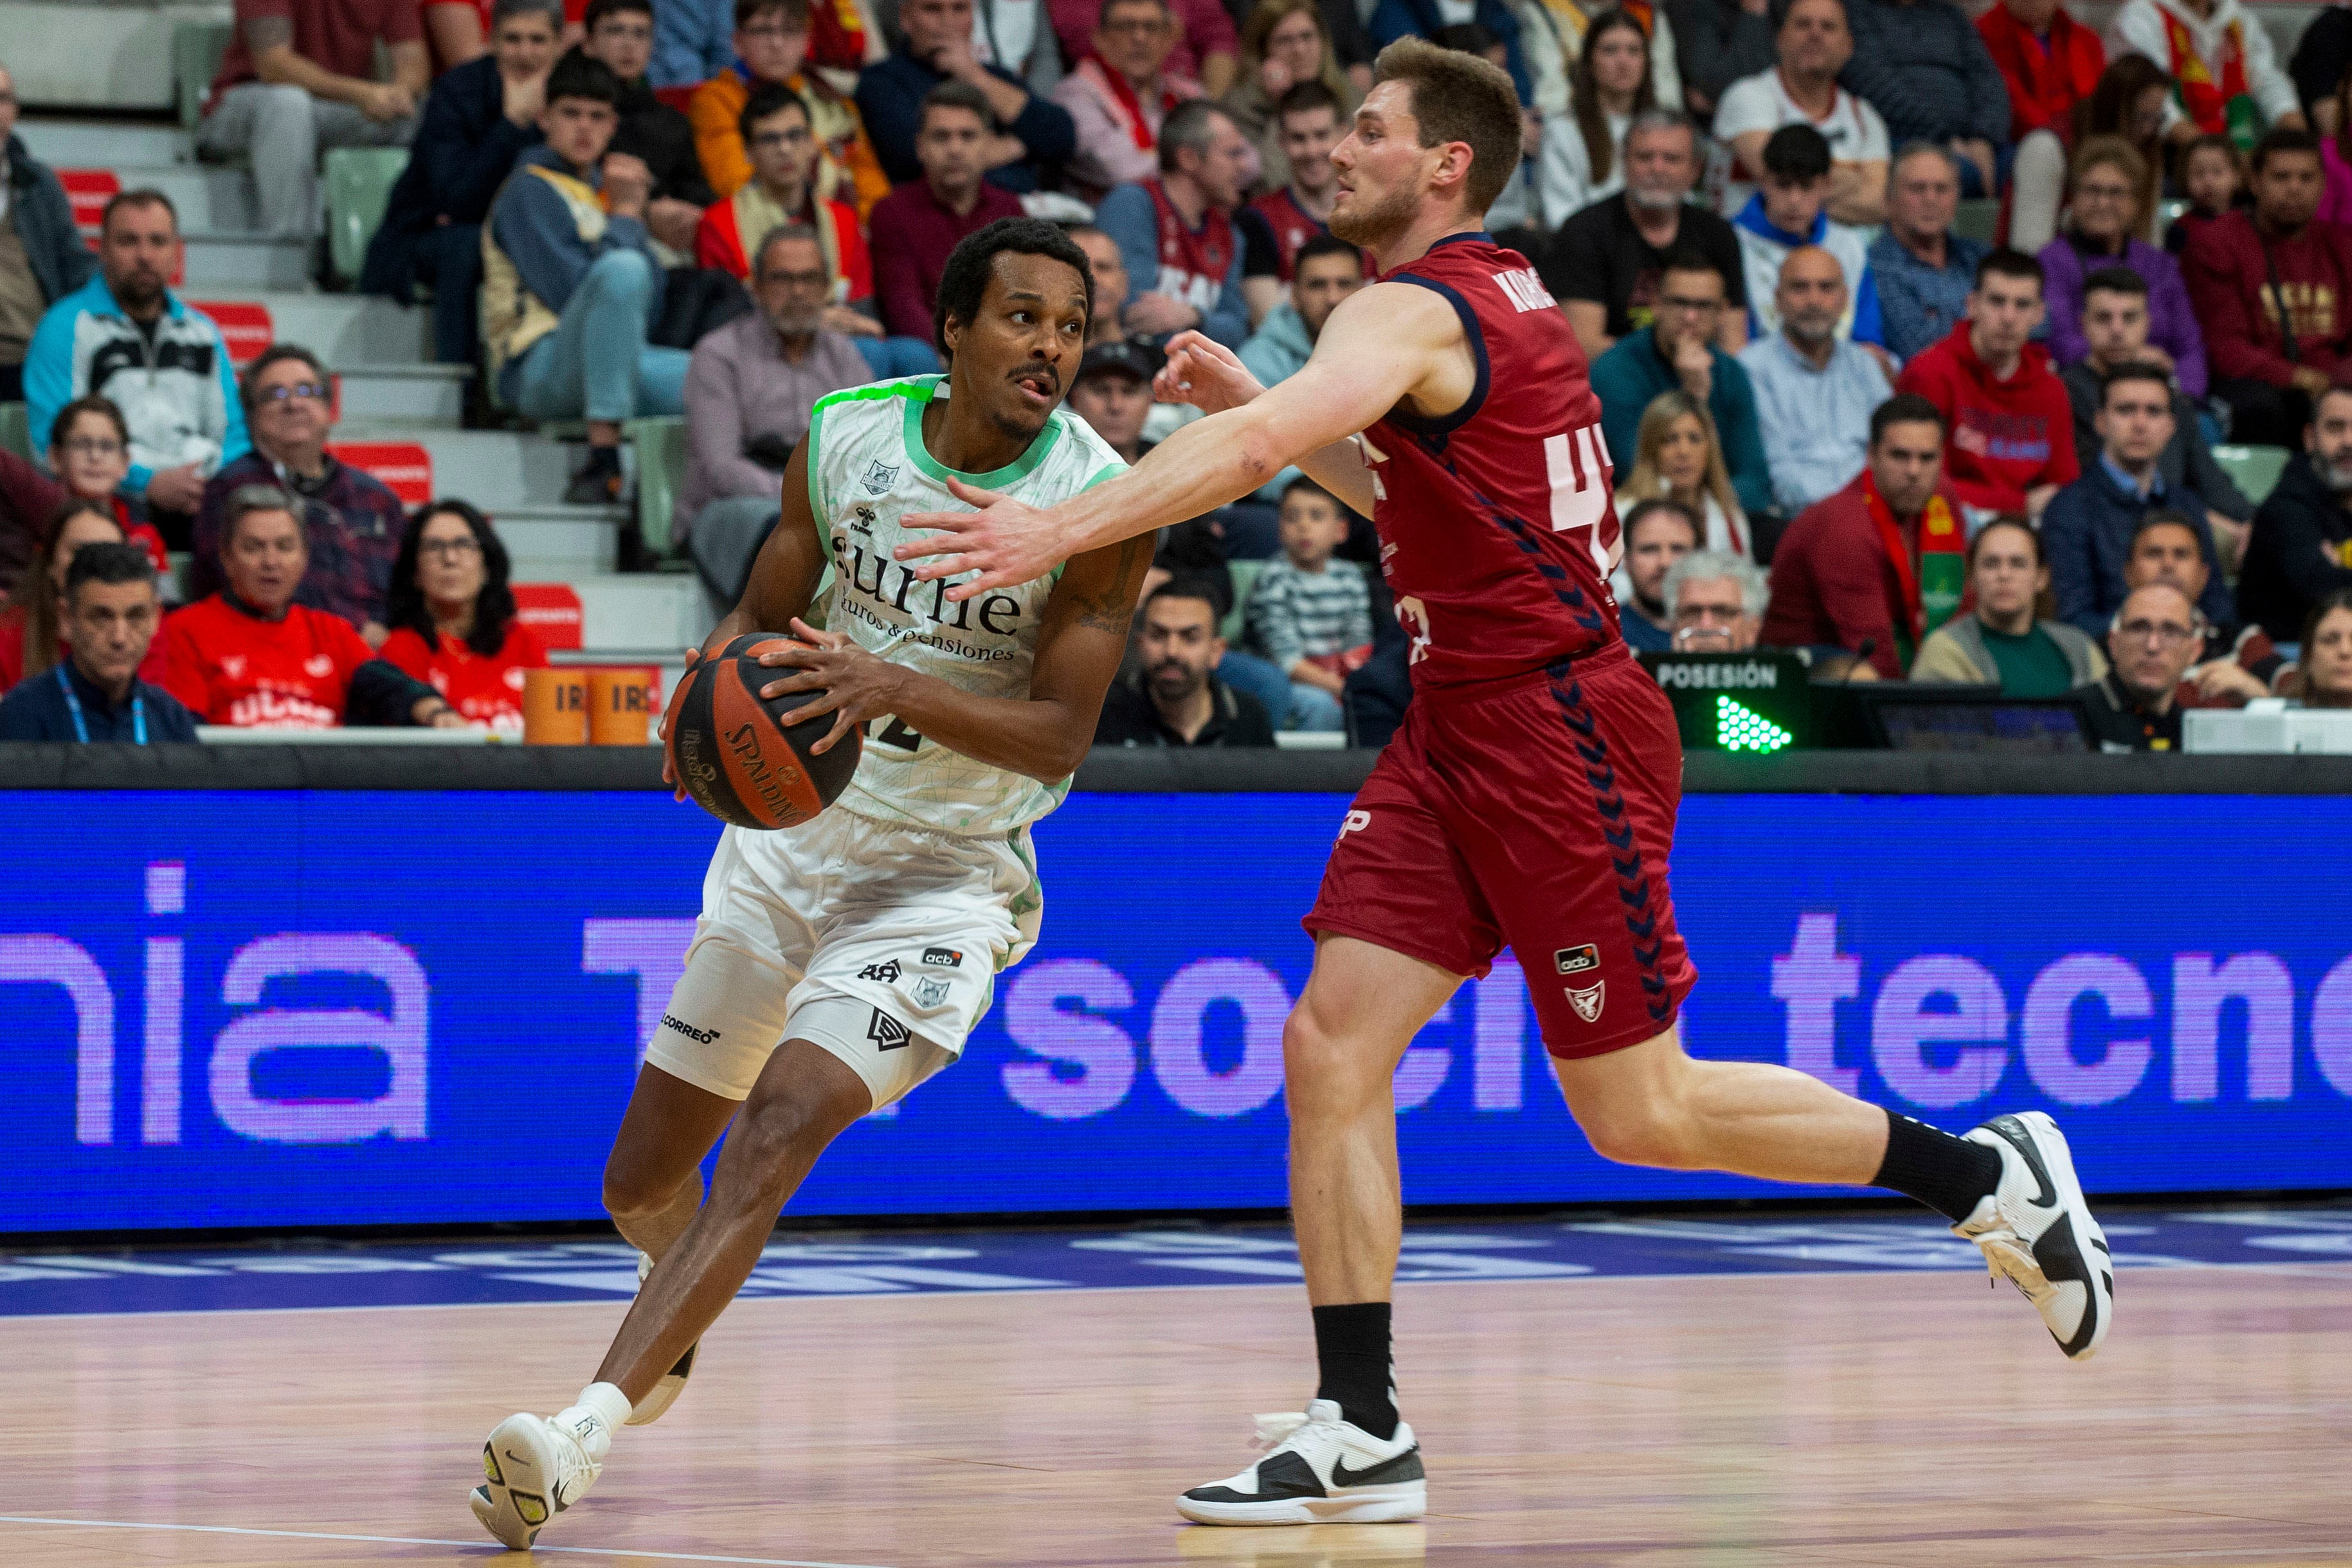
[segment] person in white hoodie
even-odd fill
[[[1540,221],[1547,229],[1555,229],[1578,211],[1624,188],[1623,142],[1633,115],[1656,105],[1649,37],[1630,13],[1613,10],[1594,20],[1585,34],[1583,48],[1570,70],[1570,110],[1547,120],[1539,159],[1538,194]]]
[[[2142,54],[2165,69],[2179,84],[2178,99],[2166,104],[2166,133],[2181,141],[2196,134],[2230,134],[2246,147],[2266,128],[2305,126],[2294,81],[2278,62],[2265,26],[2236,0],[2126,0],[2112,19],[2106,38],[2111,60],[2126,52]]]

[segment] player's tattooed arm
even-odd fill
[[[1078,624],[1115,635],[1125,642],[1136,608],[1136,598],[1144,572],[1136,569],[1139,559],[1146,570],[1150,565],[1144,537],[1123,539],[1115,547],[1117,558],[1111,579],[1098,591],[1073,602]]]

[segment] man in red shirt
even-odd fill
[[[441,696],[378,657],[347,620],[293,602],[309,561],[303,528],[291,497],[273,486],[252,484],[232,493],[224,508],[221,551],[226,587],[173,615],[165,622],[166,668],[163,685],[205,724],[308,729],[339,727],[347,723],[464,727],[466,722]]]
[[[1328,219],[1337,191],[1337,175],[1329,155],[1347,131],[1337,97],[1318,80],[1294,85],[1276,105],[1276,131],[1289,173],[1285,184],[1249,202],[1234,220],[1244,246],[1244,291],[1254,322],[1262,322],[1276,304],[1287,298],[1300,250],[1311,240],[1329,233]]]
[[[2106,66],[2105,50],[2096,32],[2076,22],[2058,0],[2002,0],[1979,15],[1975,25],[2003,77],[2012,109],[2011,139],[2018,141],[2035,131],[2048,131],[2071,146],[2074,105],[2089,99]]]
[[[196,133],[199,150],[217,160],[249,154],[257,195],[259,227],[271,235],[309,239],[319,232],[316,173],[322,147],[406,145],[415,131],[416,110],[432,77],[416,0],[235,0],[235,30],[212,88],[211,105]],[[374,80],[373,53],[379,41],[387,48],[393,73],[389,81]]]
[[[1897,392],[1919,393],[1940,413],[1949,436],[1945,472],[1951,495],[1968,506],[1991,513],[2024,513],[2037,517],[2055,491],[2078,477],[2071,400],[2041,346],[2028,340],[2043,318],[2042,273],[2039,261],[2013,250],[1992,251],[1979,264],[1966,319],[1947,338],[1914,357],[1897,382]]]
[[[949,256],[963,238],[1000,218],[1024,215],[1021,197],[985,180],[987,156],[997,134],[992,107],[977,88],[952,79],[931,89],[922,100],[914,151],[922,179],[899,186],[872,210],[870,225],[877,300],[887,333],[927,340],[932,335],[934,304]]]
[[[807,103],[788,87],[770,83],[755,90],[740,113],[738,123],[752,170],[751,180],[705,210],[696,236],[696,259],[700,266],[725,270],[741,281],[750,279],[751,258],[767,233],[786,224],[806,224],[818,233],[829,273],[847,286],[829,307],[826,325],[835,330],[873,332],[873,322],[850,323],[843,319],[873,293],[872,272],[863,230],[848,204],[818,196],[814,184],[820,151]]]
[[[2232,439],[2247,444],[2297,447],[2311,419],[2312,402],[2352,364],[2352,317],[2347,317],[2347,288],[2352,286],[2352,229],[2315,220],[2324,183],[2318,141],[2307,131],[2284,128],[2266,134],[2251,155],[2253,206],[2199,225],[2183,256],[2182,270],[2207,346],[2212,390],[2232,406]],[[2282,334],[2276,301],[2282,294],[2293,330]]]
[[[1759,641],[1770,647],[1835,647],[1864,656],[1883,677],[1901,680],[1921,640],[1958,608],[1967,538],[1958,508],[1937,486],[1946,426],[1935,405],[1914,394],[1897,394],[1874,412],[1865,469],[1848,485],[1800,514],[1775,548],[1770,574],[1770,598]]]

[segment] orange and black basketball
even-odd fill
[[[739,827],[773,830],[803,823],[832,803],[848,784],[860,758],[862,736],[855,729],[821,755],[809,749],[835,727],[831,713],[795,726],[790,716],[820,695],[817,691],[794,692],[763,701],[760,688],[790,674],[790,670],[759,664],[760,653],[796,643],[793,638],[760,633],[735,637],[722,649],[697,663],[680,685],[666,744],[674,776],[690,798],[717,818]]]

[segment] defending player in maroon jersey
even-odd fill
[[[939,535],[898,552],[932,558],[918,575],[961,578],[954,600],[1033,579],[1061,558],[1234,501],[1292,462],[1375,523],[1409,646],[1412,705],[1343,820],[1307,927],[1318,938],[1313,967],[1284,1034],[1294,1225],[1315,1320],[1319,1391],[1301,1416],[1258,1418],[1269,1451],[1235,1476],[1183,1494],[1178,1511],[1206,1524],[1368,1522],[1419,1518],[1427,1499],[1421,1453],[1391,1386],[1390,1299],[1402,1225],[1391,1080],[1403,1052],[1464,980],[1514,948],[1567,1104],[1597,1153],[1625,1164],[1730,1171],[1780,1181],[1890,1186],[1938,1209],[2032,1301],[2067,1356],[2095,1352],[2113,1313],[2112,1267],[2056,1125],[2038,1113],[1996,1117],[1960,1138],[1874,1106],[1779,1064],[1688,1057],[1675,1021],[1693,977],[1675,920],[1667,872],[1683,765],[1669,705],[1623,646],[1607,580],[1621,548],[1597,404],[1571,330],[1524,257],[1493,244],[1482,218],[1517,161],[1522,120],[1507,76],[1482,60],[1410,37],[1387,47],[1350,133],[1334,152],[1333,233],[1373,253],[1381,277],[1334,309],[1303,370],[1262,389],[1233,354],[1194,332],[1176,336],[1157,391],[1205,412],[1120,476],[1045,512],[950,482],[974,512],[908,517]]]

